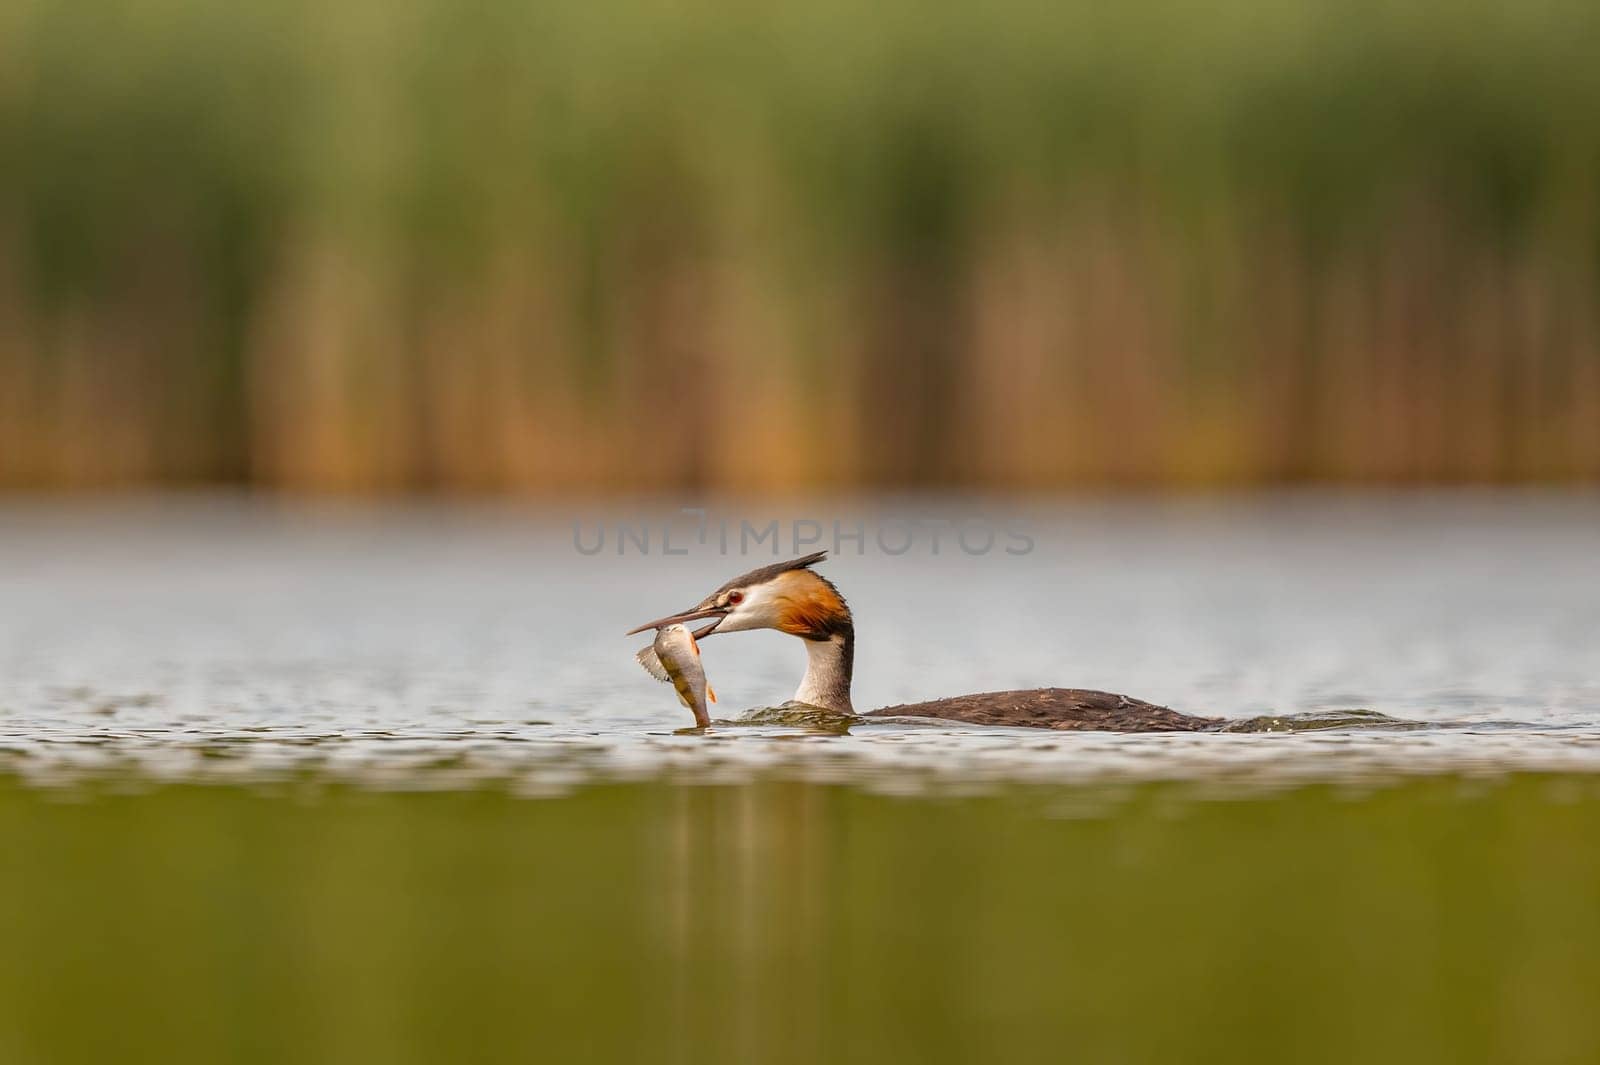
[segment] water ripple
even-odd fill
[[[1600,728],[1515,726],[1389,729],[1325,726],[1310,731],[1152,734],[1044,733],[1029,730],[952,728],[916,723],[856,724],[845,733],[763,723],[725,723],[693,735],[674,729],[592,732],[502,723],[449,728],[333,729],[305,726],[241,729],[112,729],[10,724],[0,730],[0,771],[37,786],[61,787],[110,778],[161,782],[264,783],[311,777],[379,789],[444,789],[496,786],[531,795],[555,794],[585,783],[662,777],[708,783],[735,783],[772,775],[893,792],[920,792],[1008,783],[1071,784],[1161,781],[1208,781],[1238,792],[1316,782],[1371,782],[1407,776],[1446,773],[1473,775],[1537,772],[1600,773]]]

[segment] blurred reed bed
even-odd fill
[[[1478,0],[1035,3],[738,4],[728,0],[527,5],[506,0],[271,0],[12,0],[0,10],[0,486],[41,487],[225,481],[299,490],[595,491],[1249,483],[1306,479],[1397,481],[1595,478],[1600,472],[1600,68],[1592,59],[1600,8],[1574,0],[1505,5]]]

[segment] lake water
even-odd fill
[[[689,714],[635,665],[627,627],[683,606],[771,554],[722,554],[717,535],[679,555],[579,551],[573,532],[673,520],[671,508],[293,505],[225,498],[7,503],[0,515],[0,1063],[683,1062],[1222,1062],[1567,1063],[1600,1059],[1600,714],[1600,502],[1576,495],[1293,496],[1040,505],[938,500],[713,511],[764,528],[770,516],[869,531],[824,566],[857,611],[859,707],[979,690],[1050,684],[1099,687],[1253,724],[1250,732],[1133,736],[865,723],[845,731],[734,722],[685,736]],[[707,639],[703,656],[727,717],[788,698],[805,660],[792,637],[743,633]],[[879,550],[879,529],[987,524],[1031,538],[1027,554]]]
[[[486,781],[536,793],[580,782],[673,773],[727,781],[770,770],[895,790],[974,781],[1226,777],[1239,783],[1455,769],[1589,769],[1600,766],[1600,500],[1588,495],[1484,494],[1411,496],[1309,495],[1035,505],[920,499],[892,504],[712,507],[712,523],[735,530],[726,555],[714,531],[701,546],[672,507],[282,504],[221,498],[4,504],[0,518],[0,765],[40,783],[111,769],[173,779],[268,779],[306,769],[381,786],[451,787]],[[796,520],[867,533],[821,567],[846,594],[858,618],[856,705],[864,708],[974,691],[1049,685],[1101,688],[1230,719],[1364,708],[1436,727],[1415,731],[1363,728],[1276,735],[1121,736],[935,726],[857,725],[848,735],[738,724],[699,737],[676,734],[691,718],[632,662],[632,625],[691,604],[729,577],[772,559],[772,541],[739,553],[739,522],[760,529],[776,517],[783,542]],[[800,641],[775,633],[737,633],[705,640],[705,661],[725,719],[788,699],[804,667]],[[899,530],[975,527],[1020,531],[1032,544],[1003,538],[981,555],[924,534],[907,550]],[[592,555],[597,535],[625,524],[651,531],[650,554],[613,535]],[[658,533],[665,526],[685,554],[663,555]]]

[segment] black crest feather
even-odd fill
[[[753,570],[727,582],[719,588],[712,598],[736,588],[742,588],[767,582],[786,572],[807,568],[826,559],[828,551],[819,551],[795,559],[770,565]]]

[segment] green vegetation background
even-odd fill
[[[286,489],[514,491],[947,487],[1054,488],[1109,483],[1590,479],[1600,476],[1600,8],[1588,1],[1292,0],[808,4],[386,0],[11,0],[0,8],[0,488],[236,481]]]

